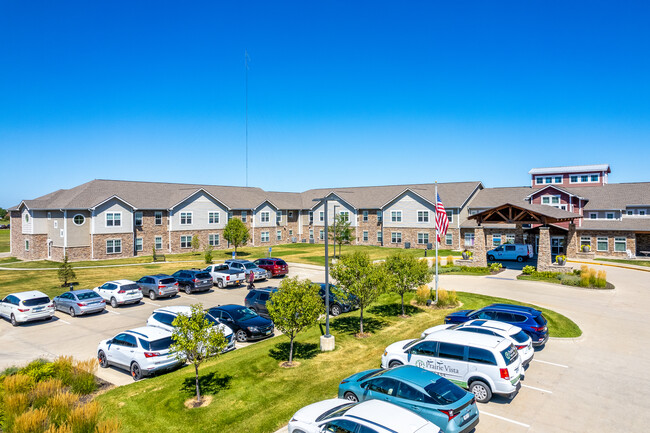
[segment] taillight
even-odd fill
[[[145,357],[148,358],[159,356],[160,356],[160,353],[156,352],[144,352]]]
[[[531,327],[531,329],[537,332],[539,332],[543,331],[544,327]]]
[[[226,281],[229,281],[230,280],[230,276],[227,276],[226,279]]]
[[[126,291],[122,289],[118,291],[119,294],[123,294],[127,292]]]
[[[180,284],[177,282],[173,284],[176,286],[177,286]]]
[[[53,308],[54,307],[54,303],[52,303],[48,305],[48,307]]]
[[[78,306],[81,307],[87,306],[87,304],[85,303],[77,303]]]
[[[440,413],[441,412],[448,416],[449,421],[450,421],[457,416],[460,412],[461,411],[449,410],[444,410],[440,409]]]
[[[516,347],[518,350],[522,350],[526,348],[527,347],[527,343],[526,345],[517,345]]]
[[[500,371],[500,375],[502,379],[509,380],[510,378],[509,373],[507,368],[501,368]]]
[[[342,384],[344,384],[350,382],[347,380],[343,380],[339,383]]]
[[[193,279],[194,284],[195,283],[198,283],[200,281],[198,280],[200,279],[197,278]]]
[[[161,289],[165,288],[165,285],[163,285],[159,284],[158,288]]]
[[[27,312],[31,310],[28,308],[26,309],[18,309],[19,312]]]

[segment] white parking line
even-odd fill
[[[184,294],[183,298],[191,299],[193,300],[197,300],[197,298],[185,295]]]
[[[560,364],[550,362],[537,359],[533,359],[532,361],[542,363],[559,367],[564,368],[569,368],[568,366]]]
[[[530,428],[530,425],[526,424],[516,421],[500,416],[489,413],[484,411],[485,410],[480,410],[480,414],[483,415],[487,415],[501,420],[515,424],[521,426],[525,428]]]
[[[162,305],[158,304],[151,302],[143,300],[142,301],[143,303],[152,305],[160,307]]]
[[[60,319],[56,320],[66,324],[71,325],[69,324],[71,323],[64,320]]]
[[[552,394],[552,391],[550,391],[535,387],[523,384],[522,383],[522,387],[523,387],[535,390],[546,393]]]
[[[106,309],[107,312],[108,310],[108,312],[113,314],[120,315],[121,313],[116,312],[109,309]]]

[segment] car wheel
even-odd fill
[[[102,368],[106,368],[108,367],[108,363],[106,355],[103,350],[100,350],[98,353],[98,358],[99,366]]]
[[[344,397],[347,400],[354,402],[358,402],[359,400],[357,396],[352,392],[348,391],[349,392],[345,392]]]
[[[487,403],[491,399],[492,395],[491,389],[487,384],[482,381],[477,380],[471,383],[469,390],[471,392],[474,394],[477,401],[483,403]]]
[[[188,285],[187,284],[184,288],[185,293],[189,295],[191,294],[191,287]]]
[[[218,288],[223,289],[224,287],[224,285],[223,280],[219,279],[218,281],[217,279],[217,284]]]
[[[149,293],[149,297],[151,300],[155,300],[156,298],[156,293],[152,290],[150,290]]]
[[[341,308],[339,305],[335,304],[330,308],[331,315],[333,316],[337,316],[341,314]]]
[[[247,337],[246,332],[240,329],[240,330],[237,331],[235,335],[237,341],[240,342],[245,342],[247,341]]]
[[[69,313],[71,317],[75,317],[76,315],[75,310],[72,306],[71,308],[70,306]]]
[[[518,256],[517,258],[517,262],[523,262],[524,260],[525,259],[521,256]]]
[[[131,366],[130,370],[132,376],[135,381],[140,380],[142,377],[142,372],[140,367],[135,361]]]
[[[118,308],[118,303],[116,299],[116,298],[112,297],[114,298],[111,298],[110,303],[113,308]]]
[[[399,361],[395,360],[394,360],[389,363],[389,368],[392,368],[397,367],[403,365],[403,363]]]
[[[18,322],[16,320],[14,315],[12,313],[10,319],[12,326],[16,327],[17,325],[18,327]]]
[[[489,261],[494,261],[494,256],[492,255],[488,255],[487,258]]]

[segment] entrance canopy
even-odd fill
[[[479,226],[483,223],[498,224],[541,224],[546,226],[563,222],[572,222],[576,219],[582,218],[583,216],[547,205],[540,205],[524,203],[516,205],[507,203],[481,212],[468,217],[469,220],[475,220]]]

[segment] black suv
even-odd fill
[[[189,270],[180,270],[171,275],[178,281],[179,289],[184,290],[186,294],[190,294],[195,291],[206,291],[211,289],[213,285],[213,279],[209,273],[203,270],[195,269]]]
[[[231,328],[235,334],[235,338],[240,342],[244,342],[274,336],[274,325],[271,320],[260,316],[250,309],[239,305],[230,304],[211,308],[206,311],[214,317]]]
[[[330,315],[337,316],[342,313],[346,313],[358,307],[353,295],[347,295],[341,290],[334,285],[330,284],[329,287],[329,301]],[[325,304],[325,297],[326,291],[324,282],[320,284],[319,294]]]
[[[253,289],[249,291],[245,299],[245,306],[249,308],[261,316],[265,317],[269,317],[268,308],[267,310],[266,304],[270,297],[273,293],[277,292],[277,288],[262,288],[258,289]]]

